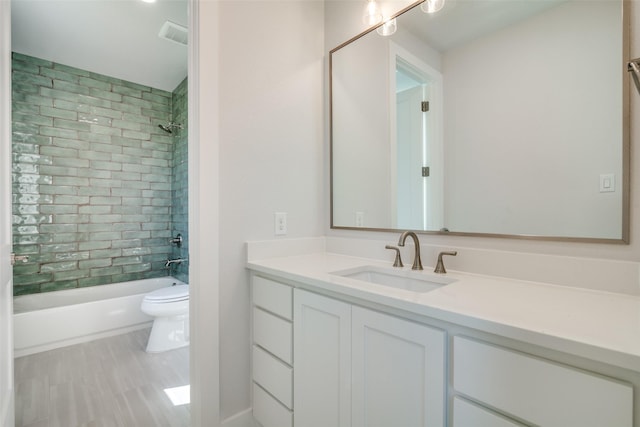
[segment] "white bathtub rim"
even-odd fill
[[[14,314],[20,314],[43,310],[55,309],[77,304],[86,304],[134,295],[145,294],[157,289],[175,284],[186,284],[181,281],[171,276],[146,279],[102,285],[53,291],[33,294],[22,295],[14,297]],[[100,298],[96,295],[88,299],[77,300],[73,302],[68,301],[74,297],[102,293],[107,293],[106,297]],[[33,306],[37,301],[45,299],[49,300],[58,298],[62,302],[52,306],[53,302],[48,301],[39,305]],[[122,292],[131,290],[135,288],[134,292]]]

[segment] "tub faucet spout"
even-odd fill
[[[414,242],[414,259],[412,267],[412,270],[424,270],[421,262],[420,251],[420,247],[419,240],[417,236],[414,232],[410,231],[406,231],[401,234],[398,242],[398,246],[404,247],[406,238],[410,236]]]
[[[165,268],[169,269],[173,264],[180,264],[183,262],[185,262],[189,260],[185,258],[186,259],[167,259],[166,263],[165,264]]]

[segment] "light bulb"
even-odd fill
[[[425,0],[421,5],[421,9],[426,13],[435,13],[439,11],[443,8],[445,4],[445,0]]]
[[[377,24],[382,21],[382,13],[378,5],[375,0],[367,0],[367,4],[363,16],[363,22],[367,25],[371,26]]]
[[[382,36],[388,36],[392,35],[396,32],[397,28],[396,20],[395,18],[393,19],[387,20],[380,26],[376,29],[377,33]]]

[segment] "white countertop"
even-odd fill
[[[301,283],[308,288],[340,294],[499,335],[640,372],[640,297],[546,284],[448,271],[446,276],[455,282],[424,294],[375,284],[330,274],[337,271],[371,265],[393,269],[388,262],[327,253],[318,253],[248,261],[247,267],[253,271],[274,275]],[[432,269],[425,266],[424,274],[432,275]]]

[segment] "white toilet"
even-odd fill
[[[145,296],[141,305],[141,311],[150,316],[155,317],[146,349],[149,353],[161,352],[182,347],[189,345],[189,286],[182,284],[155,290]]]

